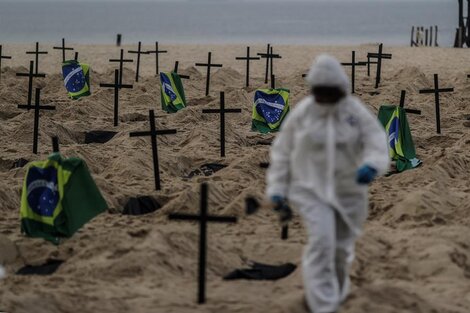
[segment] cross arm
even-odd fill
[[[53,47],[53,49],[60,50],[74,50],[74,48],[68,47]]]
[[[0,58],[5,59],[12,59],[12,57],[10,56],[0,56]]]
[[[56,109],[55,106],[45,105],[43,106],[39,106],[39,109],[44,110],[54,110]],[[35,105],[18,105],[18,108],[23,109],[34,109],[35,107]]]
[[[421,110],[411,109],[405,108],[405,112],[412,114],[421,115],[422,111],[421,113]]]
[[[239,60],[260,60],[260,57],[237,57],[234,59]]]
[[[166,53],[169,51],[165,50],[150,50],[152,51],[147,51],[148,54],[162,53]]]
[[[109,62],[133,62],[133,60],[131,59],[109,59]]]
[[[28,76],[37,77],[42,77],[42,78],[46,77],[46,74],[37,74],[21,73],[16,73],[16,76],[23,77],[30,77]]]
[[[380,58],[385,59],[392,59],[392,54],[382,54],[381,53]],[[379,58],[379,54],[377,53],[369,53],[366,55],[370,58]]]
[[[46,51],[27,51],[26,54],[48,54],[48,52]]]
[[[147,51],[139,51],[129,50],[128,53],[139,54],[149,54],[149,52]]]
[[[199,63],[194,64],[197,66],[204,66],[208,67],[206,66],[215,67],[223,67],[223,65],[221,64],[209,64]]]
[[[440,92],[454,92],[454,88],[444,88],[442,89],[437,90]]]

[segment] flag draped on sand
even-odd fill
[[[384,127],[388,136],[389,148],[389,153],[392,160],[396,161],[396,167],[398,172],[400,172],[417,167],[422,163],[421,160],[417,159],[414,145],[407,119],[405,110],[398,106],[385,105],[380,107],[378,118],[381,123]]]
[[[183,85],[180,76],[176,73],[173,72],[169,73],[160,72],[161,88],[161,102],[163,110],[169,113],[174,113],[186,107],[186,100]]]
[[[289,95],[290,91],[286,89],[277,88],[279,89],[258,89],[255,93],[252,118],[252,130],[256,130],[262,133],[266,133],[278,131],[285,117],[289,111]]]
[[[29,164],[24,181],[21,199],[21,208],[20,212],[22,232],[31,237],[41,237],[58,245],[62,237],[70,237],[87,222],[107,209],[107,205],[89,172],[85,162],[78,158],[63,159],[59,153],[53,153],[44,161],[36,161]]]
[[[62,63],[62,71],[64,80],[64,84],[68,92],[69,97],[73,99],[77,99],[81,97],[90,95],[91,91],[90,84],[90,72],[89,65],[80,63],[74,60],[70,60]]]

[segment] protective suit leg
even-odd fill
[[[299,207],[308,231],[308,243],[304,251],[302,264],[305,290],[306,294],[307,302],[311,310],[316,313],[328,313],[336,311],[340,303],[340,285],[337,278],[336,270],[336,219],[334,209],[314,201],[308,206]],[[338,266],[342,269],[344,267]]]
[[[336,224],[336,243],[335,266],[338,281],[339,285],[340,295],[340,302],[343,302],[347,298],[349,291],[350,283],[349,270],[354,259],[354,248],[356,236],[339,215],[338,213],[335,214]]]

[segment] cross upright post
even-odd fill
[[[56,153],[60,152],[59,149],[59,138],[57,136],[53,136],[52,138],[52,142],[53,152]]]
[[[62,62],[64,63],[66,60],[66,50],[67,50],[71,51],[75,49],[71,47],[66,47],[65,44],[65,40],[66,39],[62,38],[62,46],[60,47],[53,47],[53,49],[58,50],[62,50]]]
[[[206,301],[206,273],[207,251],[207,222],[228,223],[237,223],[237,217],[227,216],[214,216],[208,214],[208,186],[206,182],[201,185],[200,212],[198,215],[188,214],[182,214],[174,213],[169,215],[169,220],[194,221],[199,222],[200,233],[199,234],[199,252],[198,275],[198,303],[203,305]]]
[[[225,109],[225,96],[224,92],[220,92],[220,108],[218,109],[203,109],[202,112],[204,114],[219,114],[220,116],[220,147],[221,157],[225,157],[225,114],[228,113],[242,113],[241,109]]]
[[[246,57],[236,57],[236,60],[246,60],[246,87],[249,87],[249,79],[250,65],[250,61],[255,60],[260,60],[260,57],[251,57],[250,54],[250,47],[247,47],[247,53]]]
[[[141,43],[139,40],[138,45],[138,49],[137,51],[131,50],[128,51],[128,53],[135,54],[137,54],[137,58],[136,75],[136,81],[137,83],[139,78],[140,64],[141,54],[148,54],[148,52],[144,51],[142,51]]]
[[[206,94],[204,95],[208,96],[209,94],[210,83],[210,79],[211,67],[218,67],[220,68],[224,65],[220,64],[215,64],[211,63],[211,52],[208,52],[208,60],[207,64],[201,63],[197,63],[195,64],[196,66],[207,67],[206,82]]]
[[[129,137],[138,137],[149,136],[151,139],[152,150],[153,162],[154,173],[155,187],[156,191],[161,190],[160,176],[159,167],[158,153],[157,142],[157,135],[165,135],[176,134],[177,130],[173,129],[157,130],[156,127],[154,110],[149,110],[149,115],[150,131],[136,132],[131,132]]]
[[[40,105],[40,93],[41,89],[40,88],[36,88],[35,95],[35,104],[32,108],[30,105],[18,105],[18,108],[23,109],[27,109],[27,110],[31,109],[31,108],[35,110],[34,115],[33,141],[33,153],[36,154],[38,153],[38,144],[39,130],[39,126],[40,110],[55,110],[55,106],[45,105]]]
[[[150,54],[155,54],[156,56],[156,77],[158,77],[160,72],[159,69],[159,54],[163,54],[169,52],[166,50],[159,50],[159,45],[158,40],[155,44],[155,50],[151,51],[147,51],[149,55]]]
[[[27,51],[26,54],[34,54],[35,56],[35,74],[38,74],[39,72],[39,55],[44,55],[49,53],[46,51],[40,51],[39,48],[39,42],[36,42],[35,51]]]
[[[119,116],[119,91],[121,88],[125,88],[132,89],[133,85],[120,84],[119,81],[119,70],[115,69],[115,79],[114,84],[106,83],[102,83],[101,82],[100,87],[107,88],[114,88],[114,127],[118,126]]]
[[[34,74],[34,61],[30,61],[30,66],[29,73],[16,73],[16,76],[21,77],[28,77],[28,91],[27,106],[32,109],[32,96],[33,82],[33,78],[43,78],[47,76],[44,74]]]
[[[436,129],[438,134],[441,134],[440,117],[440,93],[450,92],[454,92],[454,88],[444,88],[440,89],[439,86],[438,74],[434,74],[434,89],[428,89],[420,90],[419,93],[422,94],[432,94],[432,92],[435,96],[435,105],[436,125]]]
[[[1,73],[2,63],[2,59],[12,59],[12,57],[11,56],[7,56],[3,55],[2,49],[2,45],[0,45],[0,82],[1,80]]]
[[[124,59],[124,51],[122,48],[120,51],[120,58],[118,59],[109,59],[109,62],[118,62],[119,64],[119,84],[122,84],[123,72],[123,63],[129,63],[134,61],[131,59]]]

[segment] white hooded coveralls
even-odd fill
[[[338,61],[330,56],[319,56],[306,78],[310,86],[338,87],[348,95],[334,105],[318,105],[313,96],[305,97],[289,114],[271,148],[271,163],[267,175],[267,197],[278,195],[289,199],[300,212],[303,217],[308,233],[308,244],[304,252],[302,265],[306,296],[309,307],[316,313],[336,312],[341,302],[347,297],[349,286],[349,267],[354,258],[354,243],[367,216],[368,197],[368,187],[355,182],[357,170],[364,165],[369,165],[382,174],[387,171],[389,164],[388,146],[385,131],[378,121],[359,100],[349,94],[349,79]]]

